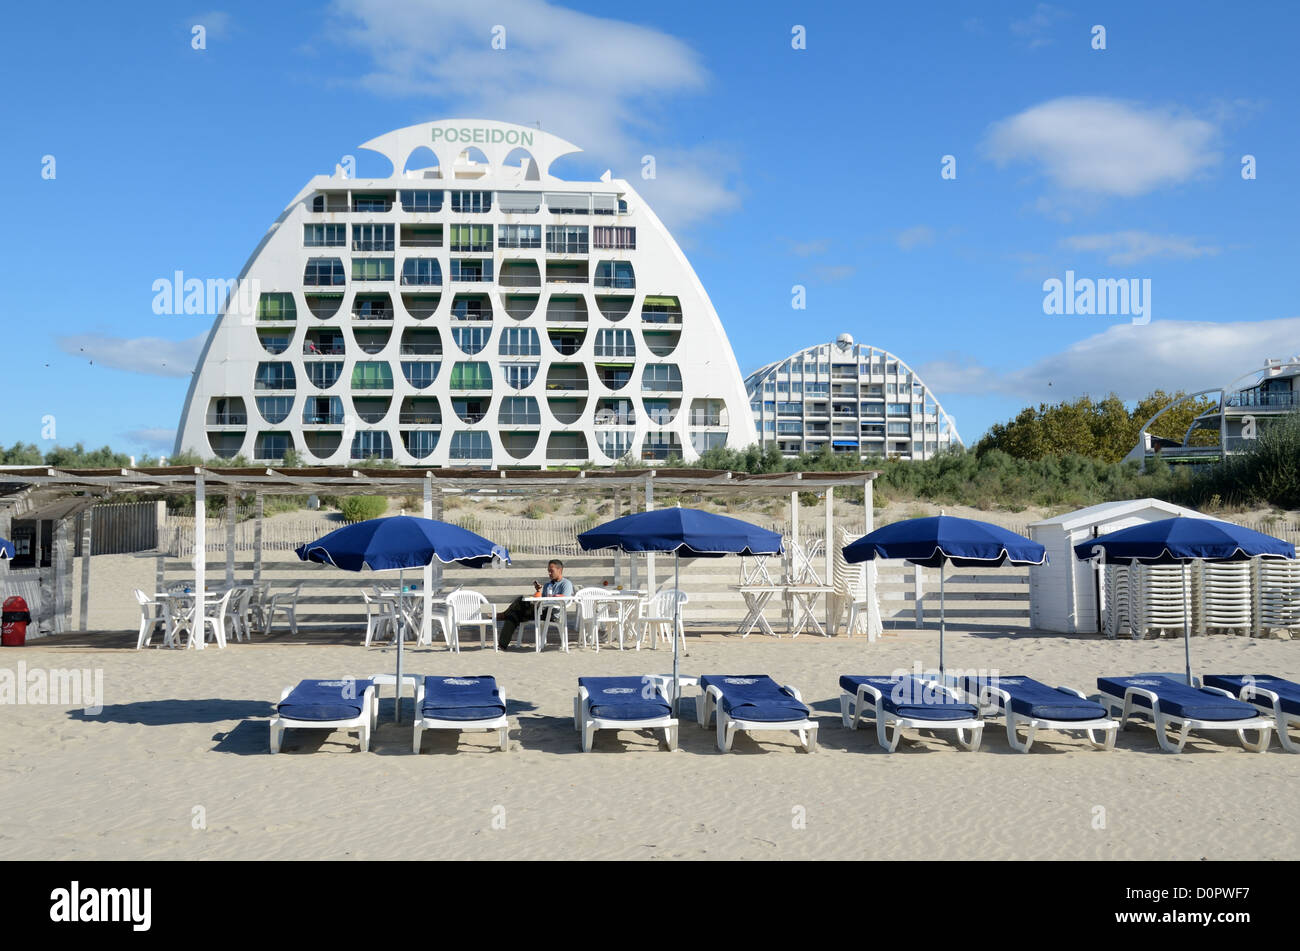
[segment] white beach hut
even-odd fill
[[[1178,516],[1207,517],[1198,512],[1157,499],[1148,498],[1099,504],[1030,524],[1027,535],[1047,548],[1049,563],[1030,568],[1030,620],[1034,630],[1064,633],[1094,633],[1099,631],[1099,608],[1106,598],[1101,589],[1105,582],[1089,562],[1076,558],[1072,547],[1089,539],[1138,524]],[[1122,603],[1116,606],[1129,611],[1129,605]]]

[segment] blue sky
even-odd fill
[[[570,177],[594,177],[606,168],[633,181],[683,244],[725,325],[743,372],[844,332],[900,355],[936,392],[968,443],[1027,403],[1114,391],[1131,400],[1159,387],[1193,389],[1218,385],[1272,357],[1300,353],[1300,310],[1294,293],[1300,200],[1300,73],[1293,65],[1300,15],[1293,4],[1142,3],[716,4],[566,4],[372,0],[368,2],[224,4],[214,8],[165,3],[20,5],[8,11],[0,61],[7,85],[0,167],[11,185],[3,237],[8,409],[0,423],[0,442],[109,444],[135,454],[168,452],[207,317],[154,315],[152,283],[177,271],[199,279],[234,277],[267,227],[308,178],[355,154],[359,176],[386,170],[357,144],[412,122],[462,116],[539,124],[587,149],[554,169]],[[1150,280],[1150,318],[1045,315],[1043,282],[1070,270],[1084,278]],[[791,287],[807,287],[807,310],[791,310]],[[641,180],[641,156],[655,155],[657,178]],[[490,49],[493,26],[506,27],[506,50]],[[193,25],[206,27],[206,49],[192,49]],[[1255,156],[1257,178],[1242,178],[1242,156]],[[956,158],[956,179],[941,177],[943,155]],[[806,28],[806,49],[791,48],[793,26]],[[1105,50],[1092,49],[1094,25],[1105,27]]]

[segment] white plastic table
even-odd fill
[[[542,596],[538,595],[527,599],[532,602],[534,611],[535,633],[535,652],[541,652],[544,641],[542,623],[542,609],[547,606],[560,608],[562,615],[561,623],[562,625],[561,642],[564,651],[568,653],[568,610],[570,605],[576,602],[576,598],[572,596]]]
[[[782,591],[784,586],[766,584],[768,585],[741,585],[736,587],[744,599],[747,607],[747,613],[735,632],[743,638],[749,636],[757,626],[763,633],[772,636],[779,636],[773,629],[764,614],[767,605],[777,593]]]
[[[617,590],[611,590],[591,599],[594,605],[605,603],[613,605],[616,612],[616,620],[619,638],[619,647],[623,649],[625,630],[635,618],[642,600],[641,594],[636,592],[621,592]],[[599,634],[598,629],[595,633],[595,650],[599,651]]]

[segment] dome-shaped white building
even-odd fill
[[[375,458],[428,466],[546,466],[694,457],[706,447],[751,445],[756,437],[738,366],[712,303],[677,243],[626,181],[569,182],[549,174],[555,159],[581,150],[538,129],[485,120],[445,120],[398,129],[361,146],[389,158],[394,173],[381,180],[318,175],[291,201],[255,250],[203,348],[179,426],[176,450],[274,463],[293,448],[307,464],[343,464]]]
[[[925,459],[961,441],[954,423],[931,391],[906,363],[887,351],[855,342],[850,334],[842,334],[833,342],[810,347],[755,371],[745,381],[760,443],[765,447],[775,444],[787,456],[820,451],[828,444],[834,452],[864,457]]]

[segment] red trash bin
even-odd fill
[[[0,646],[24,646],[27,626],[31,622],[31,618],[27,603],[22,597],[14,596],[6,599],[0,609]]]

